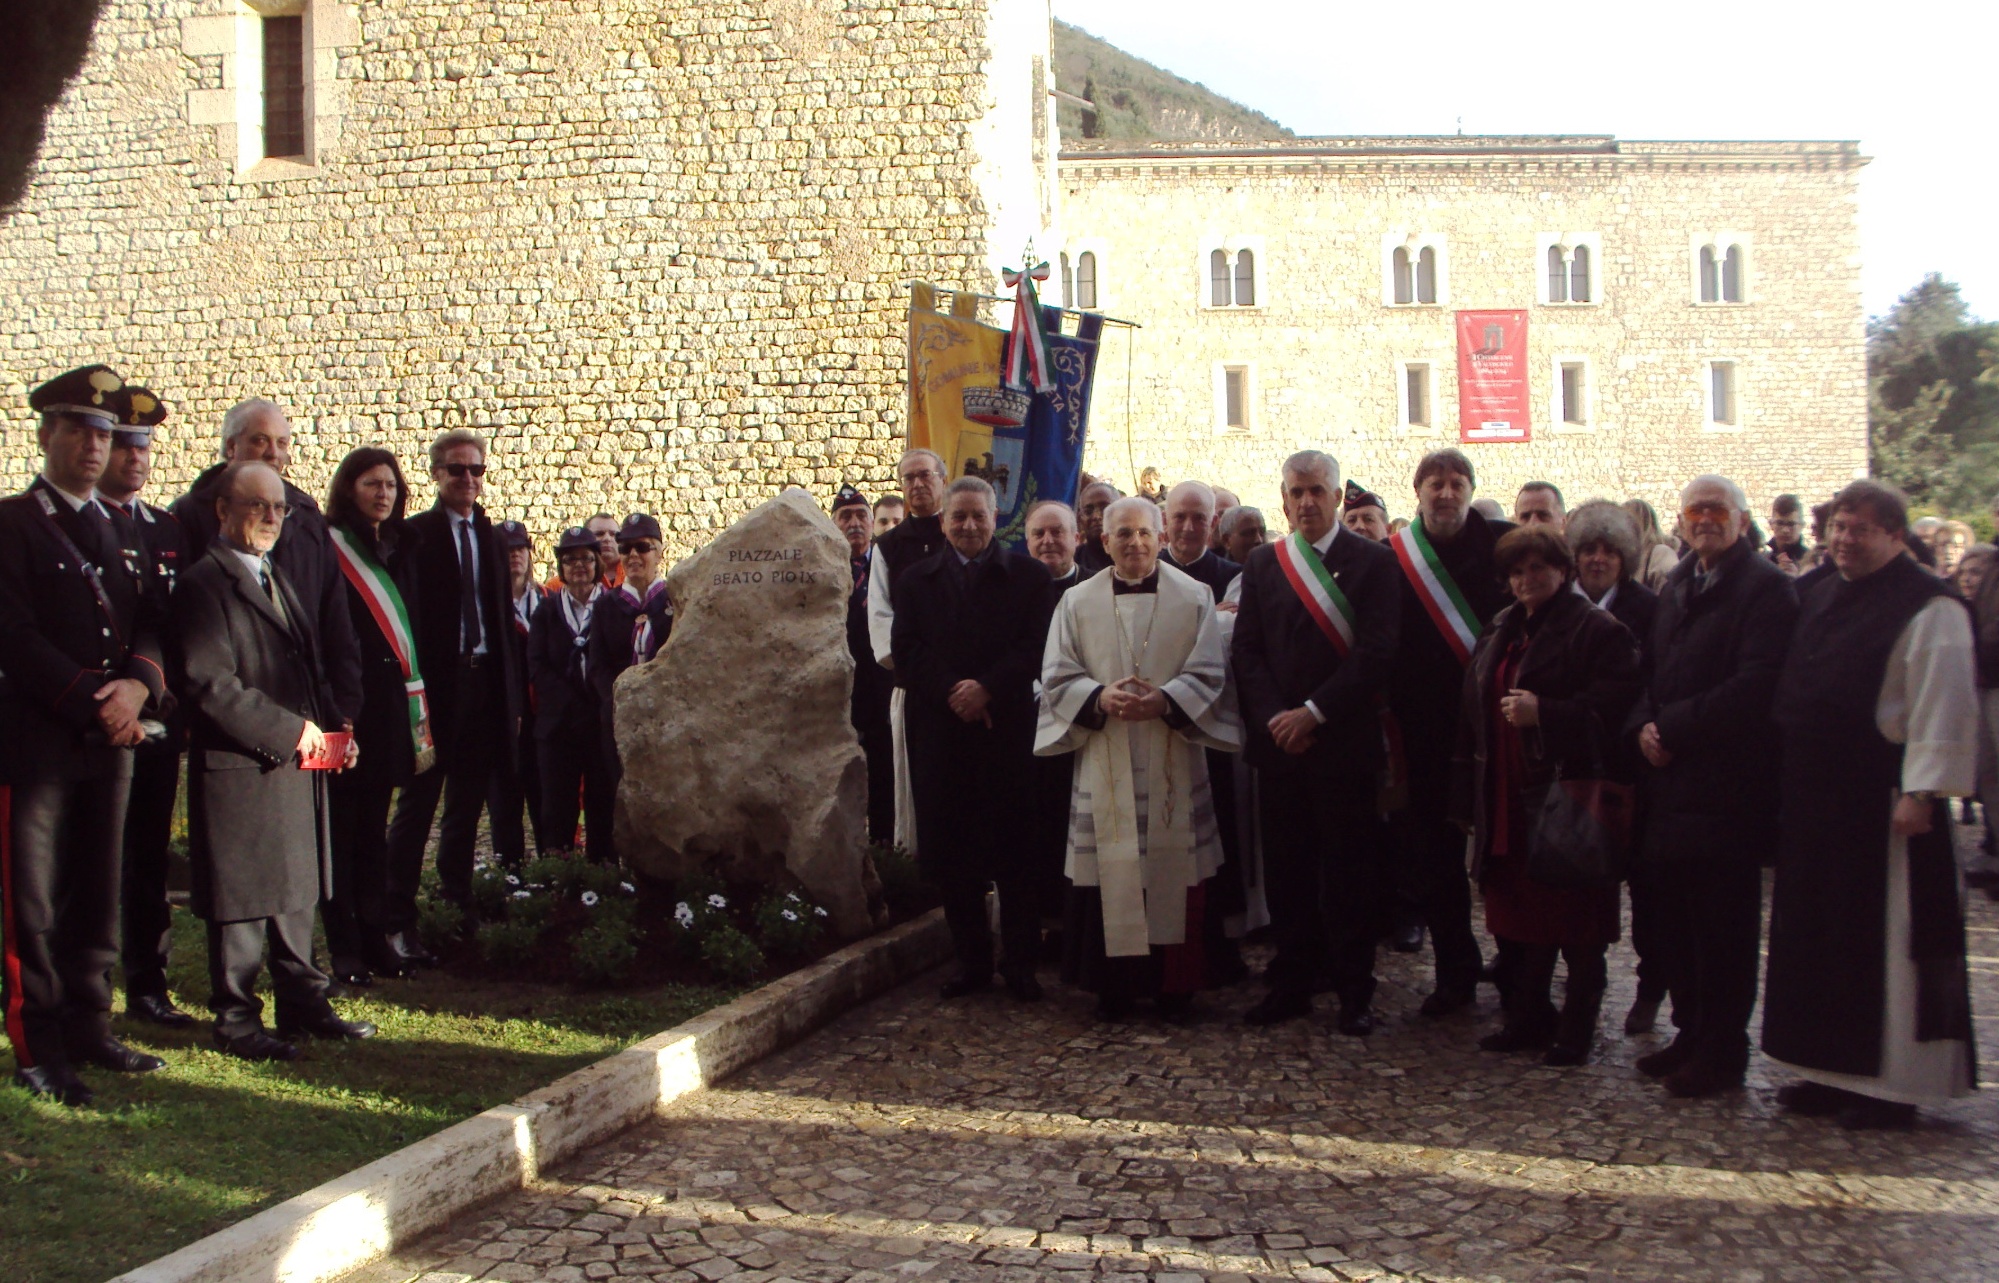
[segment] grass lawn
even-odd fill
[[[213,1051],[206,1019],[179,1034],[116,1017],[113,1032],[133,1045],[166,1057],[168,1067],[147,1076],[83,1071],[98,1097],[94,1109],[74,1110],[37,1102],[17,1087],[0,1087],[0,1273],[10,1283],[97,1283],[613,1052],[731,998],[731,990],[684,985],[595,993],[426,972],[406,981],[380,981],[364,994],[335,999],[343,1016],[371,1020],[381,1028],[375,1039],[355,1044],[306,1043],[304,1058],[289,1064],[249,1064]],[[177,909],[172,987],[179,1004],[204,1018],[207,987],[202,925]],[[0,1083],[16,1068],[11,1053],[0,1049]]]

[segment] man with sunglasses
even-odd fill
[[[443,433],[430,447],[431,474],[439,492],[436,505],[406,522],[418,541],[415,554],[416,606],[411,625],[427,690],[438,764],[403,787],[388,834],[392,927],[407,943],[415,941],[415,895],[431,824],[441,798],[444,803],[436,861],[443,896],[469,909],[474,842],[480,811],[487,808],[496,772],[515,773],[525,682],[520,672],[524,649],[516,644],[509,566],[501,541],[481,504],[487,455],[485,438],[467,427]],[[517,810],[510,825],[495,815],[495,855],[503,862],[521,860],[525,838]],[[423,946],[415,944],[409,960],[420,964],[433,961]]]
[[[352,625],[345,582],[325,518],[313,496],[286,480],[283,485],[289,514],[271,558],[284,572],[299,599],[308,629],[318,639],[335,707],[328,713],[349,730],[362,707],[360,643]],[[267,398],[253,397],[236,404],[224,414],[218,462],[201,473],[186,494],[169,508],[184,533],[188,565],[201,557],[219,530],[217,501],[223,497],[223,475],[232,462],[262,462],[284,476],[293,454],[294,428],[282,406]]]
[[[1756,553],[1747,535],[1751,519],[1742,489],[1726,477],[1698,476],[1682,492],[1681,528],[1693,552],[1671,572],[1660,592],[1648,653],[1651,669],[1646,690],[1629,723],[1648,768],[1641,777],[1646,821],[1634,883],[1657,916],[1652,934],[1666,975],[1678,1032],[1672,1045],[1636,1061],[1641,1072],[1663,1079],[1670,1095],[1706,1096],[1741,1084],[1749,1055],[1747,1026],[1756,997],[1761,908],[1761,866],[1776,842],[1777,799],[1768,779],[1768,753],[1776,735],[1770,709],[1800,606],[1787,572]]]

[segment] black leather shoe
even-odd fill
[[[1747,1065],[1718,1065],[1696,1058],[1664,1078],[1665,1091],[1672,1097],[1690,1099],[1706,1097],[1743,1087]]]
[[[165,1063],[161,1058],[132,1049],[108,1034],[71,1043],[68,1048],[71,1060],[116,1072],[129,1073],[148,1073],[163,1067]]]
[[[940,986],[940,997],[945,1000],[951,1000],[983,992],[991,987],[991,976],[977,977],[961,975]]]
[[[1860,1098],[1856,1094],[1813,1081],[1804,1081],[1780,1087],[1776,1093],[1777,1103],[1788,1112],[1807,1117],[1825,1117],[1839,1114]]]
[[[1346,1036],[1363,1037],[1371,1035],[1376,1030],[1376,1020],[1370,1007],[1362,1005],[1343,1007],[1338,1018],[1337,1025],[1338,1032]]]
[[[1587,1063],[1591,1047],[1589,1043],[1577,1044],[1566,1044],[1558,1041],[1545,1052],[1542,1059],[1544,1065],[1556,1067],[1568,1067],[1579,1066]]]
[[[415,973],[417,964],[384,941],[363,951],[366,968],[377,978],[394,979],[407,978]]]
[[[439,962],[437,956],[427,949],[418,937],[409,932],[398,932],[387,937],[387,945],[408,964],[414,967],[435,967]]]
[[[192,1027],[196,1020],[192,1014],[177,1008],[167,996],[143,994],[127,996],[126,1015],[163,1027],[176,1029]]]
[[[351,988],[372,988],[373,977],[369,968],[358,959],[341,957],[333,959],[330,971],[332,977],[342,985]]]
[[[1691,1041],[1684,1037],[1679,1037],[1665,1048],[1637,1059],[1634,1064],[1641,1073],[1650,1077],[1665,1078],[1693,1061],[1695,1049]]]
[[[67,1067],[36,1066],[32,1068],[16,1070],[13,1081],[34,1095],[50,1099],[69,1107],[86,1107],[94,1101],[94,1093]]]
[[[1510,1025],[1481,1039],[1479,1045],[1482,1051],[1501,1053],[1544,1050],[1550,1047],[1554,1041],[1553,1027],[1516,1026]]]
[[[1641,996],[1634,1001],[1623,1022],[1623,1030],[1626,1035],[1633,1036],[1651,1032],[1655,1029],[1658,1013],[1662,1004],[1661,1000],[1648,998]]]
[[[1040,1001],[1044,995],[1043,987],[1032,972],[1017,972],[1005,976],[1005,986],[1009,992],[1017,1001],[1028,1002]]]
[[[276,1024],[278,1037],[288,1042],[295,1042],[305,1037],[339,1040],[361,1040],[373,1037],[378,1028],[370,1022],[342,1020],[332,1009],[305,1017],[281,1016]]]
[[[1308,1016],[1312,1009],[1311,999],[1303,994],[1273,990],[1244,1014],[1244,1023],[1256,1027],[1265,1027]]]
[[[1431,1018],[1441,1018],[1474,1004],[1476,1000],[1476,988],[1440,987],[1423,999],[1419,1009],[1420,1015]]]
[[[299,1057],[299,1050],[293,1044],[273,1037],[261,1028],[245,1034],[230,1037],[217,1029],[213,1039],[220,1050],[239,1058],[252,1061],[292,1061]]]

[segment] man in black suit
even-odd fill
[[[24,494],[0,500],[0,780],[6,816],[0,837],[0,1004],[18,1065],[15,1082],[68,1105],[87,1105],[93,1096],[71,1067],[82,1062],[126,1073],[158,1069],[164,1062],[123,1045],[109,1035],[110,971],[115,962],[120,851],[136,746],[148,735],[140,715],[158,707],[165,685],[162,652],[137,529],[125,516],[102,505],[94,493],[110,452],[120,376],[101,364],[70,371],[32,390],[28,403],[38,413],[43,469]]]
[[[1271,991],[1245,1018],[1258,1026],[1308,1015],[1313,987],[1325,963],[1340,1001],[1339,1031],[1356,1037],[1372,1032],[1373,957],[1384,907],[1377,792],[1384,757],[1378,698],[1385,689],[1401,628],[1401,589],[1392,552],[1345,531],[1338,521],[1340,478],[1337,461],[1316,450],[1289,457],[1282,471],[1284,509],[1296,533],[1253,552],[1245,569],[1231,652],[1252,763],[1258,769],[1268,897],[1279,949],[1270,969]]]
[[[834,498],[831,514],[849,545],[852,582],[846,621],[849,650],[855,665],[850,700],[850,720],[860,740],[868,764],[868,827],[870,842],[888,844],[894,841],[894,763],[890,710],[894,684],[890,673],[875,661],[868,626],[868,604],[873,540],[873,512],[864,493],[844,483]]]
[[[127,1015],[169,1028],[188,1028],[195,1018],[172,1003],[167,985],[173,917],[168,897],[169,844],[185,739],[184,722],[175,710],[159,718],[166,732],[137,746],[123,840],[121,871],[121,958],[124,971]],[[138,497],[150,476],[153,431],[167,416],[167,407],[147,389],[128,385],[115,396],[119,425],[113,432],[109,462],[98,484],[99,498],[131,520],[138,533],[157,617],[168,620],[170,596],[187,557],[184,535],[176,517]],[[178,658],[171,627],[163,627],[161,640],[168,673],[178,674]]]
[[[562,592],[548,596],[537,609],[527,643],[528,668],[535,696],[535,730],[539,774],[547,786],[542,837],[543,850],[563,849],[574,844],[581,798],[590,860],[613,862],[612,828],[616,786],[603,725],[610,715],[589,675],[593,637],[603,605],[612,594],[603,587],[596,537],[585,527],[573,527],[563,533],[555,549]]]
[[[286,499],[290,513],[273,557],[294,585],[312,635],[318,638],[334,701],[329,725],[350,728],[361,709],[361,659],[358,639],[351,620],[345,583],[326,522],[313,496],[286,481]],[[231,408],[224,416],[220,462],[206,469],[170,511],[182,526],[188,563],[200,557],[218,530],[216,515],[222,474],[231,462],[265,462],[282,476],[290,464],[294,430],[282,407],[262,397],[248,399]]]
[[[335,706],[302,601],[271,556],[288,510],[282,478],[269,465],[247,461],[226,468],[215,488],[219,527],[206,553],[184,572],[172,602],[184,661],[183,689],[190,721],[189,830],[194,909],[207,923],[214,1040],[223,1051],[248,1060],[292,1060],[302,1035],[355,1040],[373,1035],[374,1025],[340,1020],[327,998],[330,981],[313,963],[313,916],[332,876],[324,773],[305,764],[328,753],[321,723]],[[265,1032],[255,985],[268,944],[278,1036]],[[341,765],[354,765],[359,749],[349,738]]]
[[[1033,758],[1034,784],[1030,836],[1024,855],[1041,916],[1059,921],[1065,917],[1068,883],[1065,873],[1076,753],[1066,752]],[[1050,618],[1063,596],[1086,579],[1076,560],[1079,536],[1074,510],[1057,500],[1044,500],[1032,505],[1027,514],[1025,533],[1027,553],[1047,568],[1051,581]]]
[[[902,575],[946,547],[940,512],[948,477],[942,457],[932,450],[921,448],[906,450],[898,464],[898,477],[905,490],[906,516],[889,531],[878,536],[871,558],[868,612],[870,642],[876,662],[893,673],[892,634],[896,590]],[[895,814],[894,841],[912,854],[917,853],[915,817],[910,788],[906,726],[907,683],[896,674],[890,714],[895,777],[894,796]]]
[[[462,906],[469,905],[474,843],[479,812],[487,805],[495,770],[510,770],[518,744],[520,651],[514,646],[507,560],[479,499],[486,470],[486,442],[477,432],[462,428],[443,433],[430,447],[431,474],[438,488],[437,504],[407,521],[419,538],[416,566],[418,609],[413,625],[420,664],[428,689],[438,767],[419,775],[403,788],[389,832],[390,912],[405,941],[415,941],[415,895],[431,824],[442,796],[443,807],[437,864],[442,895]],[[419,944],[411,956],[420,963],[430,960]],[[501,858],[524,854],[495,848]]]
[[[1000,968],[1011,993],[1025,1002],[1042,996],[1034,971],[1040,935],[1034,888],[1020,856],[1028,838],[1036,710],[1034,688],[1046,645],[1052,602],[1049,573],[1041,563],[995,545],[996,497],[983,479],[961,477],[947,490],[943,523],[948,548],[908,569],[899,580],[891,647],[896,672],[907,693],[905,714],[920,860],[939,887],[958,959],[959,974],[942,988],[947,1000],[988,988],[993,976],[992,942],[985,910],[986,889],[998,882],[1004,950]]]

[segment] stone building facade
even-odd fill
[[[319,493],[344,452],[361,443],[392,443],[427,504],[423,446],[444,426],[483,425],[494,443],[489,499],[544,538],[597,509],[657,511],[682,551],[788,483],[828,495],[842,479],[887,483],[902,429],[905,281],[916,277],[982,290],[1053,217],[1055,162],[1047,0],[562,0],[111,0],[86,69],[54,115],[29,198],[0,228],[0,487],[19,488],[37,464],[25,389],[62,368],[101,359],[146,382],[171,403],[152,491],[169,500],[214,456],[222,411],[252,393],[285,403],[299,427],[295,481]]]
[[[1095,306],[1144,327],[1110,333],[1101,359],[1087,466],[1129,488],[1145,468],[1221,482],[1261,505],[1274,505],[1280,460],[1307,445],[1336,453],[1348,474],[1387,496],[1393,516],[1411,513],[1413,465],[1427,449],[1459,442],[1457,309],[1527,310],[1532,441],[1470,443],[1483,492],[1507,503],[1521,481],[1550,479],[1574,502],[1596,495],[1670,503],[1689,476],[1716,470],[1740,479],[1759,508],[1780,491],[1821,498],[1866,469],[1866,398],[1856,199],[1862,156],[1851,142],[1624,142],[1605,137],[1350,138],[1064,151],[1061,168],[1061,250],[1072,275],[1089,259]]]

